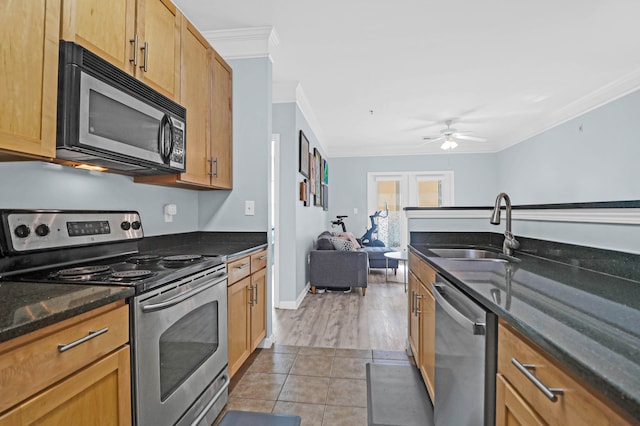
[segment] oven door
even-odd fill
[[[133,304],[134,369],[133,373],[135,417],[138,425],[174,425],[197,400],[199,406],[220,406],[215,400],[225,398],[229,379],[226,373],[227,361],[227,304],[226,271],[224,266],[195,275],[176,283],[169,284],[136,297]],[[200,395],[210,391],[214,380],[219,388],[206,404],[201,404]]]

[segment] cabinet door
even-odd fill
[[[251,278],[252,286],[254,294],[253,304],[251,306],[251,330],[250,334],[251,340],[251,353],[258,345],[266,335],[266,269],[262,269],[252,275]]]
[[[417,278],[414,274],[412,269],[409,274],[408,281],[408,293],[409,297],[408,302],[408,309],[409,315],[408,319],[409,331],[409,340],[412,352],[417,364],[420,356],[418,342],[419,344],[419,318],[416,313],[417,307],[417,297],[420,284]]]
[[[211,111],[212,115],[211,130],[211,147],[212,151],[210,155],[212,160],[212,186],[221,189],[232,189],[232,71],[228,64],[214,51],[211,68],[212,76],[212,102]]]
[[[250,353],[250,338],[249,334],[250,314],[250,291],[251,279],[248,277],[228,287],[228,352],[229,376],[233,376],[248,357]]]
[[[181,103],[187,110],[188,145],[186,163],[186,171],[180,175],[180,181],[209,186],[211,182],[209,156],[210,150],[209,144],[210,140],[209,128],[210,124],[209,110],[210,102],[209,60],[209,45],[193,26],[185,20],[182,32],[182,46]]]
[[[541,420],[534,411],[509,384],[502,375],[498,374],[496,382],[496,426],[504,426],[537,425],[542,426],[546,424]]]
[[[420,358],[418,364],[426,384],[429,393],[433,402],[435,390],[434,386],[435,380],[435,298],[427,287],[421,283],[420,288],[420,322],[419,326],[420,330],[419,348]]]
[[[57,425],[70,424],[86,425],[93,424],[127,425],[131,423],[130,362],[129,346],[125,347],[103,358],[23,403],[0,418],[0,424],[22,425],[43,424]]]
[[[180,35],[181,15],[175,6],[168,0],[138,0],[136,28],[140,41],[138,55],[139,64],[135,72],[136,76],[150,86],[172,99],[179,101],[180,69]]]
[[[1,78],[0,89],[0,149],[10,154],[25,154],[43,157],[55,157],[57,80],[58,71],[58,50],[60,11],[60,1],[46,0],[33,1],[4,1],[0,3],[0,50],[2,58],[0,62],[0,72]]]
[[[63,13],[61,31],[61,39],[79,44],[121,69],[131,74],[133,70],[134,45],[133,41],[135,33],[135,0],[63,0]]]

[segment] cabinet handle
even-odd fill
[[[218,162],[217,158],[212,158],[208,160],[211,164],[211,172],[208,174],[212,177],[218,177]]]
[[[255,291],[255,295],[254,304],[258,305],[258,285],[257,283],[254,287]]]
[[[412,290],[411,299],[411,306],[410,308],[411,314],[415,314],[415,292],[416,291]]]
[[[550,388],[543,384],[536,376],[532,374],[529,370],[535,370],[536,366],[532,364],[523,364],[519,362],[516,358],[512,358],[511,363],[534,384],[550,401],[555,402],[558,400],[557,395],[561,395],[564,393],[563,389],[555,388]]]
[[[88,335],[75,341],[71,343],[65,344],[58,344],[58,351],[61,353],[73,348],[104,333],[108,332],[108,327],[106,327],[96,331],[90,331]]]
[[[253,286],[246,287],[249,292],[249,300],[248,304],[252,306],[254,304],[253,301]]]
[[[143,47],[140,49],[144,51],[144,63],[139,67],[145,72],[149,71],[148,70],[148,55],[149,47],[148,42],[145,42]]]
[[[260,257],[257,259],[261,261],[266,259],[267,257],[267,255],[264,255]]]
[[[419,308],[419,305],[418,300],[424,299],[423,298],[423,296],[416,293],[416,316],[418,316],[422,314],[422,312]]]
[[[237,270],[241,270],[244,269],[249,266],[249,263],[244,263],[244,264],[237,266],[233,269]]]
[[[138,51],[139,45],[138,36],[136,32],[133,39],[130,39],[130,43],[133,43],[133,58],[129,60],[129,61],[133,63],[134,67],[138,65]]]

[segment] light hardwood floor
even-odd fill
[[[360,349],[395,350],[404,350],[407,336],[407,296],[404,290],[402,266],[395,275],[389,270],[389,282],[386,282],[384,269],[371,269],[369,276],[369,282],[365,297],[362,296],[360,289],[353,289],[352,293],[328,292],[320,294],[307,294],[298,310],[274,309],[273,320],[274,335],[277,343],[283,345]]]

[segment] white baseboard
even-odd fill
[[[275,337],[272,332],[272,334],[269,336],[264,338],[262,342],[258,345],[259,348],[266,349],[271,348],[271,347],[275,342]]]
[[[311,284],[307,283],[304,289],[298,297],[296,301],[281,301],[279,304],[278,308],[281,309],[291,309],[293,310],[298,309],[309,290]]]

